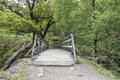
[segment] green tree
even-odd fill
[[[63,31],[65,35],[70,33],[73,32],[75,37],[75,41],[77,46],[85,56],[91,56],[100,58],[101,62],[102,62],[103,66],[118,73],[120,70],[119,59],[120,61],[120,46],[119,48],[120,40],[120,36],[117,34],[120,34],[120,25],[119,27],[120,21],[120,15],[119,11],[120,5],[120,1],[116,0],[95,0],[89,1],[91,0],[79,0],[81,1],[75,0],[63,0],[65,1],[58,0],[54,0],[55,8],[54,18],[55,18],[57,26]]]
[[[25,28],[26,29],[28,28],[29,30],[27,31],[31,30],[30,32],[34,33],[33,34],[33,35],[37,34],[41,36],[41,38],[45,38],[46,34],[47,34],[48,30],[52,24],[56,23],[55,22],[53,18],[53,11],[52,11],[50,2],[43,0],[37,1],[39,0],[30,0],[32,1],[28,0],[24,1],[20,0],[17,1],[13,0],[14,1],[10,0],[12,1],[6,0],[1,0],[0,3],[1,4],[0,9],[3,13],[4,11],[7,17],[11,17],[12,21],[13,19],[15,21],[14,17],[17,18],[16,21],[16,26],[17,24],[16,28],[19,28],[19,25],[23,27],[20,29],[24,29],[20,31],[23,32],[24,32]],[[12,22],[11,21],[12,24],[10,24],[9,23],[10,21],[8,19],[4,19],[6,20],[6,26],[8,22],[8,24],[10,28],[10,26],[12,27],[15,25],[12,25],[14,23]],[[13,13],[13,15],[12,15],[7,15],[6,12]],[[25,22],[25,24],[27,23],[28,25],[28,27],[26,28],[27,25],[24,25]],[[5,26],[1,24],[3,27]],[[12,16],[13,16],[13,18],[12,20]],[[32,25],[32,26],[29,25],[33,24]],[[14,15],[19,15],[17,16]],[[23,22],[21,21],[24,20]],[[2,21],[1,22],[2,24]],[[33,29],[34,28],[36,29]]]

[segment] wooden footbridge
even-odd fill
[[[71,34],[69,35],[68,36],[64,38],[65,39],[56,44],[59,44],[59,48],[50,48],[49,46],[49,42],[40,38],[38,35],[35,35],[34,40],[33,46],[31,50],[27,52],[30,53],[32,60],[34,65],[52,65],[67,66],[74,65],[76,61],[76,50],[79,54],[80,53],[76,47],[75,47],[73,34]],[[22,48],[14,53],[5,64],[3,68],[4,69],[6,69],[11,63],[19,54],[20,53],[28,48],[32,43],[29,44],[25,46],[23,44]]]
[[[76,49],[75,47],[73,34],[68,35],[67,38],[66,36],[64,40],[59,43],[59,50],[58,48],[56,49],[49,49],[45,50],[47,46],[46,47],[45,43],[47,44],[49,43],[42,40],[37,40],[37,35],[35,36],[34,45],[33,47],[31,56],[33,56],[33,64],[38,65],[56,65],[67,66],[75,64],[76,60]]]
[[[57,65],[66,66],[73,65],[75,62],[70,52],[66,51],[67,50],[57,49],[49,49],[37,55],[33,61],[33,64],[38,65]]]

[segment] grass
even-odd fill
[[[107,77],[111,80],[120,80],[120,78],[117,78],[116,75],[115,75],[110,71],[104,68],[96,63],[95,63],[83,58],[81,58],[77,56],[76,59],[76,63],[85,63],[92,66],[97,72],[101,74],[106,76]]]
[[[28,77],[27,77],[22,69],[20,69],[17,73],[13,75],[11,80],[29,80]]]
[[[76,64],[77,64],[81,63],[81,58],[78,56],[76,56]]]
[[[0,75],[2,73],[2,69],[0,67]]]
[[[17,71],[17,73],[13,75],[11,80],[29,80],[27,75],[25,73],[23,69],[25,68],[23,67],[29,64],[31,64],[31,60],[28,60],[24,66],[20,66],[22,67]]]

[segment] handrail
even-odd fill
[[[38,34],[35,34],[34,41],[32,49],[31,57],[35,55],[36,53],[40,53],[43,52],[43,51],[46,47],[43,46],[42,43],[45,43],[47,46],[48,44],[49,43],[40,37],[36,35]]]
[[[61,43],[65,43],[71,41],[72,41],[72,39],[69,39],[63,42]]]
[[[62,46],[60,46],[64,48],[68,48],[72,49],[73,54],[75,62],[76,60],[76,54],[75,49],[74,38],[73,34],[68,35],[67,37],[64,38],[66,39],[68,39],[62,42]],[[69,44],[70,42],[70,46]],[[67,43],[67,44],[66,45],[66,43]]]

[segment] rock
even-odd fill
[[[11,76],[6,74],[1,74],[0,76],[0,80],[10,80],[11,78]]]
[[[43,73],[39,73],[38,76],[39,77],[45,76],[44,75]]]
[[[44,70],[45,69],[41,68],[39,70],[40,74],[39,72],[38,77],[40,77],[44,76]]]
[[[78,75],[76,76],[85,76],[80,74]]]
[[[39,71],[42,73],[43,73],[43,70]]]
[[[72,66],[70,69],[71,71],[75,69],[73,68]]]
[[[71,77],[70,75],[70,79],[73,79],[72,75]]]
[[[44,68],[40,68],[39,70],[42,71],[40,70],[44,70]]]

